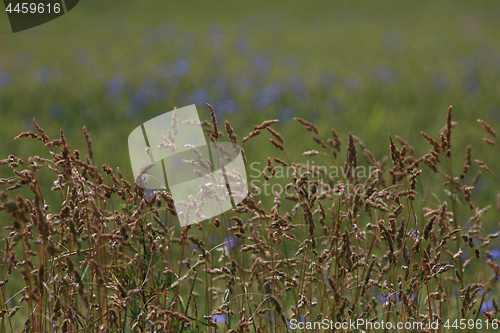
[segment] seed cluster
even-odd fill
[[[266,120],[240,141],[229,121],[219,128],[214,110],[209,104],[211,122],[182,121],[187,124],[201,125],[212,142],[227,140],[234,145],[252,144],[269,134],[273,156],[265,156],[261,182],[272,184],[282,182],[280,167],[292,170],[284,186],[267,197],[259,193],[260,188],[254,183],[243,201],[227,212],[206,222],[180,227],[171,193],[166,188],[146,193],[143,187],[152,164],[143,166],[134,181],[127,180],[118,168],[95,164],[89,132],[83,127],[87,153],[72,150],[62,131],[59,138],[51,139],[34,120],[36,132],[23,132],[14,139],[30,138],[43,143],[48,150],[47,157],[36,156],[25,158],[12,155],[0,161],[0,165],[11,170],[12,176],[0,179],[0,209],[5,232],[1,248],[0,293],[0,330],[44,332],[117,332],[125,329],[135,332],[214,332],[217,328],[227,332],[287,332],[290,319],[320,321],[324,318],[340,322],[358,319],[396,321],[418,320],[425,323],[446,318],[473,319],[483,314],[491,323],[499,314],[497,281],[500,277],[500,267],[495,261],[493,250],[500,233],[484,230],[483,221],[490,219],[488,212],[494,206],[500,211],[500,194],[490,206],[480,208],[473,205],[475,189],[483,171],[497,176],[482,160],[473,159],[471,146],[467,147],[463,167],[453,173],[452,152],[452,129],[457,126],[450,107],[438,140],[422,132],[432,149],[421,157],[401,136],[389,136],[388,156],[377,159],[359,137],[348,133],[344,158],[340,136],[334,128],[324,138],[321,128],[301,118],[293,119],[311,135],[310,149],[302,153],[289,148],[285,139],[278,131],[278,120]],[[217,192],[211,187],[213,166],[195,147],[190,147],[197,157],[190,161],[196,174],[207,179],[202,196],[190,198],[186,205],[199,215],[205,198],[214,198]],[[175,138],[178,133],[178,115],[174,112],[171,129],[156,146],[176,152]],[[342,174],[334,177],[318,165],[303,162],[313,158],[341,168]],[[498,148],[496,132],[484,121],[478,120],[489,137],[484,140],[490,147]],[[369,175],[361,176],[360,170],[366,166],[375,167]],[[45,189],[47,174],[53,177],[53,186]]]

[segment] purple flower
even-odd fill
[[[126,80],[122,75],[116,74],[111,79],[106,82],[105,87],[105,91],[108,98],[111,98],[117,95],[122,89],[125,86]]]
[[[374,74],[376,80],[382,82],[387,83],[385,84],[395,85],[399,74],[394,70],[388,66],[384,65],[382,65],[377,67]]]
[[[142,107],[147,105],[148,103],[150,93],[146,89],[142,88],[137,90],[136,90],[131,99],[130,103],[126,106],[124,111],[126,116],[130,119],[132,119],[138,116],[142,110]]]
[[[141,83],[141,89],[142,93],[146,96],[148,100],[151,100],[157,103],[161,103],[166,101],[167,97],[167,91],[163,88],[158,86],[156,81],[152,79],[148,78],[145,78]]]
[[[305,92],[305,87],[302,79],[299,75],[295,74],[291,74],[288,79],[287,86],[291,89],[293,94],[301,94]]]
[[[478,291],[479,296],[480,295],[483,295],[484,293],[484,289],[483,291],[482,289]],[[493,292],[493,290],[490,290],[487,294],[489,297]]]
[[[4,72],[0,72],[0,88],[4,88],[10,85],[12,81],[12,77],[10,73],[5,71]]]
[[[398,294],[399,293],[395,292],[391,294],[388,294],[388,296],[383,296],[382,294],[378,294],[378,296],[377,298],[381,301],[385,303],[385,302],[389,302],[389,300],[395,301],[398,303],[402,303],[402,301],[398,299]]]
[[[183,77],[187,75],[190,69],[190,65],[187,61],[181,60],[179,60],[174,66],[172,72],[173,75],[177,77]]]
[[[148,104],[148,97],[150,93],[149,94],[148,90],[141,88],[143,89],[138,89],[134,94],[131,101],[132,105],[139,108]]]
[[[224,247],[225,248],[227,252],[228,251],[234,247],[237,243],[236,237],[232,236],[229,236],[225,238],[224,239],[223,241]]]
[[[220,314],[222,315],[212,315],[213,322],[218,323],[224,323],[226,321],[226,317],[228,317],[224,314]]]
[[[259,54],[255,56],[253,60],[253,64],[258,70],[263,72],[267,71],[271,68],[272,64],[271,60],[262,54]]]
[[[491,253],[494,260],[496,260],[500,258],[500,250],[498,249],[492,249],[491,251],[490,249],[490,253]]]
[[[195,89],[192,95],[191,99],[194,104],[199,105],[203,105],[208,102],[208,94],[206,91],[199,89]]]
[[[221,111],[225,113],[230,113],[228,114],[234,113],[238,111],[239,105],[235,100],[227,99],[225,100],[224,100],[220,106]]]
[[[146,197],[146,200],[150,200],[153,196],[154,192],[154,190],[150,189],[145,189],[144,193]]]
[[[493,309],[492,301],[488,300],[489,301],[484,301],[481,306],[480,312],[482,315],[485,311],[487,312]]]
[[[465,76],[463,80],[463,89],[469,91],[473,90],[479,87],[479,83],[475,75],[470,74],[466,76]]]
[[[222,38],[222,28],[218,25],[212,25],[208,27],[207,32],[208,39],[212,42],[216,42],[221,40]]]
[[[264,109],[270,102],[268,97],[261,93],[258,94],[253,97],[253,104],[254,108],[256,111],[260,111]]]
[[[258,94],[254,96],[253,105],[254,103],[254,108],[258,111],[262,110],[270,104],[278,100],[281,96],[282,92],[282,88],[280,84],[277,83],[272,85],[261,90]]]
[[[277,100],[281,97],[282,93],[282,86],[278,83],[276,83],[263,89],[262,92],[265,95],[269,98],[271,102],[273,102]]]
[[[217,90],[222,91],[226,91],[229,87],[228,80],[229,82],[229,77],[227,74],[223,73],[215,77],[214,80],[215,86]]]

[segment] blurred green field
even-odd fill
[[[177,106],[196,104],[201,117],[208,120],[207,102],[214,106],[221,128],[224,120],[229,120],[240,139],[265,119],[281,119],[274,128],[286,138],[287,151],[298,160],[304,150],[321,149],[292,117],[301,117],[316,124],[325,140],[330,136],[330,127],[335,128],[346,146],[348,131],[361,138],[377,159],[389,154],[388,134],[401,136],[414,146],[419,156],[428,152],[429,146],[419,133],[423,130],[435,138],[445,123],[447,106],[453,105],[454,119],[458,124],[453,133],[456,171],[460,170],[467,145],[473,144],[475,158],[483,160],[498,174],[500,165],[497,152],[483,142],[484,132],[475,119],[482,118],[500,131],[500,4],[496,1],[434,1],[369,3],[360,1],[344,2],[217,2],[192,1],[188,3],[151,1],[83,1],[70,13],[48,24],[12,35],[5,12],[0,14],[0,157],[39,155],[46,158],[48,151],[41,144],[28,139],[12,140],[20,132],[34,129],[33,116],[51,138],[56,138],[61,127],[73,147],[85,154],[86,149],[81,127],[85,125],[90,133],[97,163],[119,168],[132,180],[127,144],[128,134],[142,123]],[[265,162],[268,156],[279,156],[268,140],[270,134],[264,133],[244,146],[249,162]],[[499,191],[498,181],[491,177],[480,181],[474,194],[481,202],[490,203]],[[490,218],[491,228],[498,228],[498,212]],[[54,179],[42,176],[42,185],[50,188]],[[6,166],[0,168],[0,176],[11,176]]]
[[[11,34],[6,18],[0,22],[0,156],[43,154],[39,146],[25,140],[13,142],[12,138],[24,130],[33,130],[32,117],[36,118],[50,136],[56,136],[62,127],[76,148],[84,149],[81,128],[86,125],[93,139],[97,163],[120,167],[129,178],[131,174],[126,137],[137,125],[175,107],[196,103],[203,118],[208,119],[207,101],[216,108],[220,124],[227,118],[241,137],[264,119],[278,118],[277,130],[287,137],[297,154],[316,147],[312,141],[302,139],[303,132],[297,124],[285,126],[296,115],[317,124],[326,138],[333,126],[344,139],[349,131],[361,138],[378,159],[388,153],[388,133],[402,136],[422,154],[429,149],[420,135],[421,129],[435,136],[443,125],[446,107],[454,105],[454,120],[460,124],[454,133],[454,146],[464,150],[469,142],[476,148],[474,156],[495,167],[496,163],[482,141],[482,128],[474,122],[480,117],[494,125],[500,121],[500,43],[498,38],[500,5],[492,0],[476,4],[465,2],[424,2],[405,4],[391,1],[384,4],[301,2],[282,4],[221,2],[216,5],[199,2],[176,4],[154,2],[82,1],[74,11],[48,24],[16,34]],[[249,160],[264,162],[273,147],[260,138],[246,145]]]
[[[11,153],[25,155],[39,150],[27,141],[12,142],[12,138],[20,132],[33,129],[31,120],[34,116],[51,137],[57,135],[60,127],[82,147],[81,129],[85,124],[92,136],[98,162],[120,167],[130,176],[126,138],[131,130],[143,122],[174,107],[196,103],[200,112],[208,117],[205,101],[215,106],[220,122],[228,118],[241,136],[264,119],[280,118],[277,130],[296,137],[292,144],[297,150],[310,149],[315,144],[302,140],[299,125],[284,126],[292,117],[299,116],[317,124],[326,136],[333,126],[344,139],[349,131],[362,138],[378,158],[387,152],[387,134],[400,135],[424,153],[428,148],[419,133],[423,130],[434,136],[442,126],[446,107],[454,105],[454,118],[459,124],[454,137],[456,144],[465,147],[468,142],[483,148],[481,127],[473,122],[480,117],[494,125],[500,121],[499,83],[500,69],[500,43],[498,38],[500,5],[492,0],[474,4],[467,2],[423,2],[408,4],[325,3],[321,2],[276,4],[254,2],[250,4],[221,3],[212,6],[199,1],[183,5],[154,2],[83,1],[69,14],[45,25],[17,34],[9,33],[8,21],[2,20],[0,27],[0,78],[1,156]],[[246,148],[251,159],[266,158],[263,149],[273,149],[260,141]],[[475,157],[489,159],[479,150]]]

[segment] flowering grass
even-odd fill
[[[302,127],[304,138],[310,140],[309,151],[297,152],[274,127],[278,120],[265,121],[245,136],[227,122],[222,126],[212,111],[212,123],[202,122],[208,140],[226,140],[246,146],[252,141],[270,145],[274,150],[259,178],[253,177],[247,198],[234,209],[207,221],[180,228],[169,189],[146,192],[116,169],[94,163],[92,141],[85,127],[86,153],[72,149],[63,132],[51,139],[34,120],[36,132],[24,132],[15,138],[46,149],[40,156],[23,157],[12,155],[0,161],[3,170],[13,174],[0,180],[4,188],[0,193],[2,221],[11,221],[4,228],[8,234],[2,239],[0,281],[0,329],[8,332],[287,332],[292,320],[313,322],[327,319],[336,322],[355,320],[429,323],[437,321],[443,326],[447,320],[481,318],[492,323],[499,313],[497,280],[500,276],[500,267],[494,260],[500,232],[492,233],[482,225],[490,210],[500,209],[500,198],[491,197],[488,207],[475,206],[474,187],[481,177],[498,185],[498,175],[481,160],[475,159],[470,146],[463,152],[457,152],[452,144],[455,132],[451,106],[443,119],[444,126],[438,138],[422,133],[422,139],[428,143],[429,151],[421,156],[402,136],[386,137],[387,156],[378,161],[359,137],[350,133],[345,140],[333,129],[325,134],[313,123],[298,117],[290,126]],[[485,143],[498,155],[496,131],[484,121],[478,120],[485,133]],[[263,183],[284,184],[272,196],[264,195]],[[39,179],[52,176],[53,188],[41,186]],[[328,166],[340,166],[344,171],[333,175],[325,171]],[[286,180],[280,176],[280,167],[291,168],[292,172]],[[48,201],[50,191],[57,194],[58,200]],[[314,164],[302,163],[304,158],[314,160]],[[369,175],[359,172],[371,166]],[[292,162],[298,153],[301,163]],[[458,160],[462,166],[459,170],[454,167]]]

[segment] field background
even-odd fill
[[[286,137],[287,150],[299,161],[303,151],[320,148],[292,117],[301,117],[317,125],[323,138],[329,137],[331,126],[337,130],[345,146],[348,131],[360,137],[378,159],[389,154],[388,134],[401,136],[414,146],[419,157],[431,148],[420,135],[421,130],[436,138],[444,124],[448,106],[453,105],[454,119],[459,125],[453,130],[454,162],[460,169],[467,144],[474,146],[474,157],[483,160],[498,174],[500,164],[497,154],[483,142],[484,132],[476,120],[481,118],[500,130],[500,4],[496,1],[425,1],[411,2],[387,1],[383,3],[360,2],[293,1],[269,3],[263,1],[241,2],[220,1],[215,4],[204,1],[176,2],[144,1],[82,1],[73,11],[54,21],[30,30],[12,35],[5,12],[0,14],[0,157],[37,155],[48,157],[48,151],[40,144],[27,139],[12,141],[21,132],[34,129],[33,116],[51,138],[55,138],[62,127],[72,147],[86,153],[82,127],[86,125],[93,141],[96,163],[119,168],[132,180],[127,144],[128,134],[143,122],[172,109],[195,103],[203,120],[210,118],[206,102],[214,105],[220,126],[226,119],[230,121],[240,139],[265,119],[281,119],[273,128]],[[248,161],[264,164],[268,156],[276,156],[276,149],[268,142],[269,134],[265,133],[245,144]],[[499,191],[497,179],[485,177],[478,182],[473,196],[485,205],[491,204]],[[485,221],[492,230],[497,230],[499,214],[492,210]],[[50,187],[53,180],[42,175],[42,185]],[[6,165],[0,169],[0,176],[11,175]]]
[[[207,101],[215,107],[220,122],[229,119],[241,137],[264,119],[279,118],[276,129],[287,136],[299,150],[311,148],[311,143],[300,138],[303,133],[297,124],[286,126],[295,115],[315,123],[325,135],[333,126],[344,139],[349,131],[363,139],[377,157],[387,154],[387,134],[400,135],[423,152],[427,151],[426,143],[420,136],[421,129],[435,136],[444,123],[443,115],[449,105],[454,105],[454,120],[459,123],[454,139],[463,145],[482,141],[481,127],[473,123],[479,117],[494,125],[500,121],[500,19],[500,5],[493,1],[482,1],[479,5],[464,1],[435,3],[428,1],[404,5],[389,1],[384,4],[311,2],[307,3],[267,4],[259,1],[249,4],[226,2],[213,5],[202,2],[181,5],[149,1],[123,3],[112,1],[83,1],[70,13],[45,25],[16,34],[10,33],[6,16],[0,23],[0,125],[1,155],[33,153],[33,145],[24,141],[13,142],[11,138],[23,131],[34,129],[31,118],[35,117],[50,136],[56,136],[62,127],[76,146],[82,147],[81,128],[86,125],[94,140],[97,161],[120,168],[131,176],[126,137],[140,123],[175,107],[196,103],[201,115],[208,119]],[[258,142],[247,147],[251,159],[265,157],[261,149],[273,149]],[[259,157],[252,155],[259,147]]]

